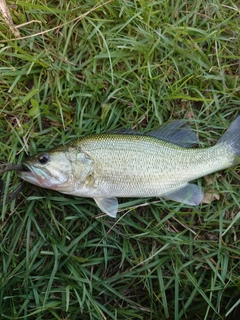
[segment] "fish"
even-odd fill
[[[240,163],[240,116],[238,116],[219,140],[216,145],[204,148],[195,147],[199,142],[196,134],[184,120],[177,120],[166,123],[156,130],[146,134],[131,130],[117,130],[105,133],[88,135],[74,140],[45,152],[26,158],[21,165],[26,168],[18,173],[21,178],[37,186],[55,190],[65,194],[83,197],[93,198],[100,209],[109,216],[115,218],[118,210],[118,198],[127,197],[136,198],[157,197],[171,200],[190,205],[200,205],[204,194],[200,187],[192,181],[208,174],[235,166]]]

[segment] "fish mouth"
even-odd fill
[[[27,163],[23,163],[22,165],[23,169],[18,173],[19,177],[26,181],[36,185],[39,186],[43,186],[47,178],[47,173],[43,169],[35,167]]]
[[[49,189],[53,189],[61,192],[63,189],[63,191],[67,189],[68,190],[72,191],[73,188],[70,183],[70,187],[69,185],[68,176],[61,176],[59,177],[50,173],[52,171],[46,168],[38,167],[40,166],[32,164],[29,162],[25,162],[21,165],[23,166],[23,170],[18,173],[18,176],[22,179],[26,181],[39,187],[41,187]]]

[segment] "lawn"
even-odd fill
[[[8,5],[15,29],[0,14],[0,162],[21,163],[26,157],[90,133],[100,133],[121,128],[150,132],[169,120],[186,119],[199,136],[201,148],[214,145],[240,112],[240,3],[227,0],[197,1],[138,0],[95,1],[35,0],[9,1]],[[232,319],[240,304],[240,199],[239,194],[240,166],[212,174],[196,181],[206,192],[207,198],[201,205],[194,207],[161,199],[121,199],[117,220],[102,214],[92,199],[69,196],[28,184],[14,202],[6,203],[7,193],[15,189],[21,181],[15,172],[6,172],[1,177],[5,182],[3,202],[0,208],[0,319],[69,319],[163,320]]]

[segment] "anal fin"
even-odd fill
[[[203,198],[203,193],[201,189],[196,185],[194,184],[188,183],[184,185],[183,185],[176,189],[172,191],[165,193],[161,196],[167,199],[168,199],[186,204],[192,205],[196,205],[200,204]]]

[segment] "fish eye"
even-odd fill
[[[41,164],[46,164],[49,160],[50,158],[48,154],[43,154],[38,157],[38,162]]]

